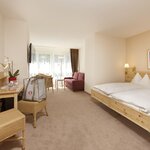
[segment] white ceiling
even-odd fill
[[[82,41],[88,34],[96,32],[103,32],[114,36],[121,37],[128,37],[145,31],[150,30],[150,0],[0,0],[0,10],[4,16],[23,20],[27,21],[30,31],[30,38],[33,43],[41,45],[49,45],[66,44],[70,43],[70,45],[77,44],[81,43]]]

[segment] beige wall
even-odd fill
[[[125,61],[125,47],[126,49],[125,43],[125,39],[112,37],[105,35],[97,33],[98,34],[93,35],[86,39],[85,44],[85,91],[89,93],[90,93],[91,88],[93,85],[107,82],[124,81],[124,66],[123,68]]]
[[[27,53],[28,35],[28,31],[27,24],[25,22],[21,21],[13,20],[9,19],[5,19],[5,28],[4,41],[4,45],[5,49],[4,52],[5,56],[9,57],[13,62],[14,66],[14,71],[18,69],[20,70],[20,74],[18,78],[21,83],[22,81],[22,79],[28,77],[28,70],[27,57]]]
[[[4,32],[3,23],[3,17],[1,13],[0,15],[0,62],[1,64],[4,60],[4,50],[3,43],[4,45],[3,41],[4,37],[3,30]]]
[[[85,65],[84,63],[85,67],[84,69],[85,75],[85,91],[89,93],[90,93],[91,86],[95,84],[94,83],[95,79],[94,81],[95,76],[93,72],[94,72],[95,64],[94,64],[95,48],[95,35],[90,35],[85,41],[85,63],[84,61]]]
[[[81,47],[79,49],[79,70],[80,72],[84,72],[85,70],[85,41],[83,41]]]
[[[147,52],[149,48],[150,50],[150,31],[145,32],[140,34],[127,39],[126,41],[127,53],[127,62],[128,62],[130,66],[136,66],[137,70],[142,71],[142,70],[144,71],[148,70],[147,67]]]

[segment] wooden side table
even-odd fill
[[[0,142],[1,142],[7,139],[8,140],[6,141],[18,140],[22,140],[22,150],[26,149],[25,148],[25,137],[24,133],[25,129],[25,116],[19,111],[15,109],[11,109],[7,111],[5,111],[0,113]],[[22,136],[18,137],[19,138],[13,137],[12,136],[16,135],[19,132],[23,133],[22,134]],[[13,138],[9,139],[7,138],[10,138],[11,136]]]

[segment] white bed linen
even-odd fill
[[[123,83],[117,82],[119,83],[108,83],[97,85],[94,86],[93,89],[96,89],[108,95],[111,94],[119,92],[126,91],[130,90],[143,88],[143,86],[138,84],[133,83],[129,83],[121,82]]]
[[[111,97],[123,102],[124,103],[128,104],[132,106],[132,105],[139,108],[139,110],[144,112],[146,113],[150,113],[150,89],[146,88],[148,89],[144,88],[146,89],[142,88],[144,89],[137,89],[129,91],[120,92],[111,94],[110,97]]]

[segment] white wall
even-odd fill
[[[9,19],[5,19],[5,26],[4,43],[5,50],[4,52],[5,56],[9,57],[13,62],[14,67],[14,71],[18,69],[20,70],[20,74],[18,78],[21,83],[22,81],[22,79],[28,77],[28,72],[27,55],[27,51],[28,37],[29,39],[28,33],[28,29],[27,24],[23,21],[13,20]]]
[[[128,62],[130,66],[136,66],[136,67],[138,71],[144,71],[148,70],[147,67],[147,52],[149,48],[150,50],[150,31],[145,32],[140,34],[127,39],[126,46],[127,44],[127,62]]]
[[[92,86],[96,84],[108,82],[124,81],[124,71],[125,55],[125,51],[126,47],[125,44],[125,39],[120,38],[116,38],[108,36],[103,34],[98,33],[94,35],[93,35],[86,39],[85,44],[85,91],[89,93],[90,93],[91,89]]]
[[[79,49],[79,70],[80,72],[84,72],[85,70],[85,41],[83,41],[81,47]]]
[[[1,64],[4,60],[4,49],[3,45],[4,43],[3,44],[4,35],[3,30],[4,32],[3,23],[3,17],[1,13],[0,14],[0,62]]]

